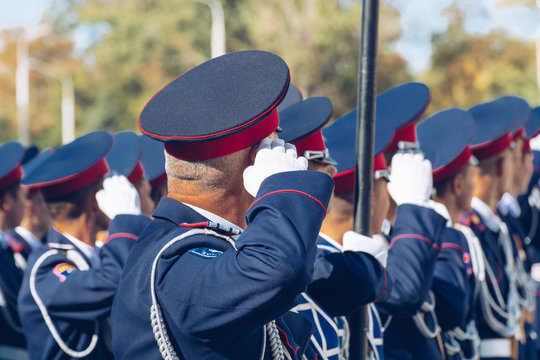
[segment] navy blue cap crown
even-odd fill
[[[283,99],[288,89],[290,81],[289,70],[286,64],[279,56],[263,51],[251,50],[232,53],[212,59],[188,71],[174,80],[153,96],[144,108],[139,118],[139,127],[144,134],[166,143],[165,148],[171,155],[183,159],[191,160],[211,158],[226,155],[251,146],[276,131],[279,121],[276,108]]]
[[[279,112],[281,132],[278,136],[287,142],[291,143],[296,140],[306,137],[321,129],[327,123],[331,117],[333,112],[333,106],[331,100],[325,97],[312,97],[294,104]]]
[[[416,142],[415,123],[424,112],[430,101],[431,97],[430,89],[425,84],[417,82],[409,82],[385,91],[376,97],[376,125],[382,132],[394,134],[394,138],[385,151],[397,151],[398,141]]]
[[[25,179],[28,174],[29,174],[33,172],[35,168],[39,167],[43,162],[51,156],[54,151],[52,148],[46,148],[38,155],[28,162],[24,164],[23,163],[23,168],[25,176]]]
[[[529,139],[536,136],[540,131],[540,106],[532,109],[530,118],[529,119],[525,126],[525,138]]]
[[[19,142],[11,141],[0,145],[0,190],[5,189],[21,180],[22,174],[21,160],[23,159],[24,153],[24,147]]]
[[[84,135],[67,144],[60,147],[51,155],[28,174],[27,174],[20,185],[29,189],[41,189],[45,197],[49,199],[57,197],[73,192],[86,186],[98,180],[109,171],[105,158],[113,144],[113,138],[111,134],[105,131],[96,131]]]
[[[531,110],[529,105],[527,101],[523,98],[518,96],[512,95],[507,95],[500,97],[509,104],[511,104],[514,109],[515,122],[512,128],[511,133],[511,137],[522,137],[524,134],[524,128],[529,119],[531,114]]]
[[[303,98],[302,94],[299,90],[295,85],[291,83],[284,98],[278,107],[278,111],[281,113],[284,109],[294,104],[303,100]]]
[[[417,134],[421,149],[426,157],[432,164],[434,181],[438,181],[448,177],[458,172],[463,166],[467,164],[471,156],[471,151],[469,145],[471,139],[473,135],[474,123],[472,115],[468,111],[458,108],[450,108],[437,113],[421,122],[417,127]]]
[[[123,131],[114,135],[114,145],[106,157],[107,162],[110,170],[126,177],[133,183],[137,183],[143,175],[142,169],[136,168],[141,166],[139,162],[141,158],[143,149],[141,139],[137,134],[132,131]]]
[[[142,165],[145,171],[145,174],[152,187],[156,187],[166,181],[164,148],[163,143],[155,140],[145,135],[141,135],[143,147],[143,152],[141,160]]]

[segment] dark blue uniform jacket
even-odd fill
[[[316,240],[333,187],[333,180],[326,174],[310,171],[296,171],[272,175],[263,182],[256,198],[246,215],[247,228],[236,240],[236,250],[226,240],[210,235],[196,235],[177,242],[162,253],[156,269],[156,291],[172,346],[180,358],[193,359],[260,359],[263,342],[263,325],[276,318],[280,336],[284,346],[294,359],[300,359],[303,345],[309,339],[310,331],[300,340],[291,337],[292,332],[280,316],[296,305],[300,294],[311,280],[316,250]],[[151,293],[150,288],[150,268],[159,251],[172,239],[190,229],[178,225],[204,223],[208,220],[191,208],[171,198],[162,198],[153,215],[155,219],[145,231],[131,252],[119,286],[112,313],[113,341],[115,359],[160,359],[160,353],[154,337],[150,320]],[[265,359],[271,358],[267,349]]]
[[[19,296],[19,313],[27,341],[30,358],[47,360],[72,359],[70,355],[64,352],[53,337],[31,291],[31,274],[35,268],[35,289],[63,342],[72,350],[80,352],[88,348],[94,334],[98,336],[96,344],[83,359],[112,359],[109,319],[112,302],[124,264],[137,236],[151,220],[146,217],[134,215],[119,215],[112,220],[109,232],[109,240],[99,251],[100,267],[84,271],[77,270],[73,261],[69,260],[64,250],[46,258],[39,267],[35,267],[36,262],[56,244],[71,246],[91,265],[90,260],[64,236],[52,227],[47,236],[47,245],[33,252],[30,257]]]

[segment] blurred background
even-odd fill
[[[306,97],[327,96],[334,102],[334,119],[356,106],[358,55],[362,0],[0,0],[0,142],[16,139],[42,147],[59,145],[82,133],[103,128],[113,132],[128,129],[136,130],[138,115],[150,97],[172,79],[194,66],[220,53],[248,49],[268,50],[279,55],[290,65],[292,81]],[[382,92],[396,85],[412,80],[425,82],[432,89],[432,100],[426,115],[451,106],[467,108],[479,102],[509,93],[523,96],[534,106],[540,104],[537,57],[539,5],[533,0],[382,0],[380,4],[377,70],[377,92]]]

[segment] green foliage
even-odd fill
[[[536,82],[535,53],[535,45],[510,37],[503,31],[494,31],[484,35],[470,35],[464,31],[462,19],[457,18],[448,28],[445,32],[433,35],[432,39],[433,53],[431,60],[431,68],[420,78],[430,86],[432,93],[432,102],[428,110],[428,114],[453,106],[468,108],[478,103],[506,94],[512,94],[523,96],[533,105],[537,104],[538,94]]]

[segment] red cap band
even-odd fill
[[[394,152],[398,150],[398,144],[400,141],[413,142],[413,143],[417,141],[416,127],[414,122],[413,122],[395,131],[394,135],[390,143],[383,152]]]
[[[0,190],[5,189],[16,183],[20,181],[23,175],[23,170],[21,165],[17,164],[13,169],[0,179]]]
[[[51,199],[74,192],[91,184],[99,179],[109,172],[109,168],[105,159],[105,156],[90,167],[79,173],[70,175],[64,178],[46,183],[35,184],[28,186],[22,186],[29,189],[34,189],[38,188],[41,189],[43,194],[46,199]]]
[[[296,146],[298,156],[302,156],[305,151],[324,151],[326,147],[323,138],[321,128],[319,130],[305,137],[299,139],[291,142]]]
[[[337,174],[333,177],[335,184],[334,193],[336,194],[348,191],[353,190],[355,186],[355,177],[356,169],[351,169]],[[387,165],[384,157],[384,153],[381,153],[374,158],[373,171],[374,172],[387,169]]]
[[[277,128],[279,124],[279,118],[277,108],[274,108],[268,116],[249,127],[232,135],[206,141],[186,142],[164,143],[165,150],[171,155],[182,160],[198,160],[214,158],[224,156],[241,150],[253,145],[273,133]]]
[[[144,175],[144,170],[142,166],[140,161],[138,161],[133,169],[127,178],[133,185],[137,184]]]
[[[516,131],[512,137],[512,140],[515,140],[519,138],[524,138],[525,134],[525,129],[523,126]]]
[[[494,141],[479,144],[471,147],[474,156],[479,160],[484,160],[488,158],[493,157],[499,154],[511,146],[512,141],[509,133],[506,133]]]
[[[150,181],[149,181],[152,188],[156,188],[164,183],[168,182],[167,181],[167,176],[166,172],[163,172],[162,174],[155,178]]]
[[[437,182],[449,177],[455,174],[463,168],[469,161],[472,155],[472,150],[468,144],[461,153],[454,159],[446,165],[433,170],[433,182]]]

